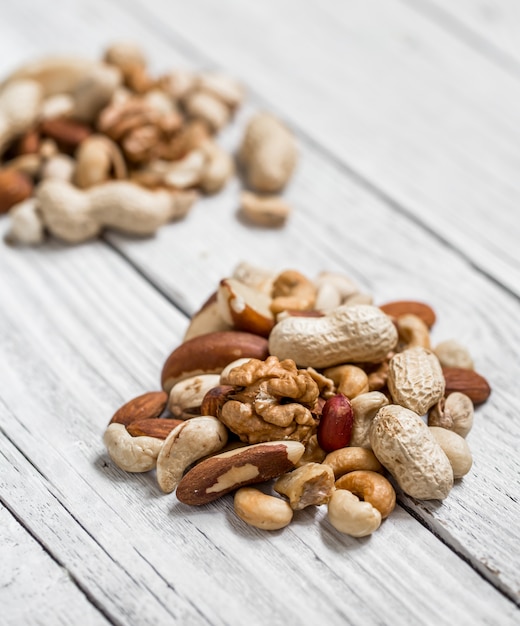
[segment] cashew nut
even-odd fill
[[[227,75],[220,73],[215,72],[211,73],[204,73],[199,76],[197,82],[197,87],[202,90],[210,93],[222,101],[229,107],[233,109],[240,105],[244,97],[244,88],[235,79]]]
[[[259,226],[272,227],[278,227],[285,223],[291,212],[291,207],[282,197],[277,195],[261,196],[247,191],[243,191],[240,198],[241,211],[244,217],[251,223]]]
[[[397,342],[397,332],[393,323],[378,307],[367,305],[352,306],[344,305],[321,317],[289,317],[276,324],[269,337],[269,346],[270,354],[278,356],[280,360],[290,358],[300,366],[308,366],[316,368],[324,368],[348,362],[381,362]]]
[[[206,374],[192,377],[179,382],[173,386],[169,394],[168,409],[175,417],[184,419],[195,416],[200,409],[204,397],[210,389],[220,384],[220,375],[216,374]]]
[[[470,471],[472,464],[472,455],[469,447],[465,439],[456,433],[452,431],[439,427],[430,426],[430,431],[448,458],[452,467],[454,479],[460,478],[464,476]]]
[[[315,300],[316,289],[313,283],[305,276],[299,272],[294,270],[286,270],[278,275],[274,281],[272,288],[272,294],[271,310],[274,315],[287,310],[308,310],[313,308]]]
[[[389,516],[395,507],[396,499],[396,495],[394,489],[389,481],[383,476],[380,473],[368,470],[357,470],[345,474],[336,481],[335,485],[337,489],[344,489],[353,493],[359,498],[371,504],[381,513],[382,520]]]
[[[278,530],[285,527],[291,522],[293,515],[293,511],[287,502],[279,498],[265,494],[259,490],[251,487],[242,487],[236,491],[234,498],[234,509],[239,518],[250,525],[263,530]]]
[[[430,334],[429,329],[425,322],[418,316],[410,313],[411,314],[404,314],[396,318],[396,323],[400,341],[403,343],[405,348],[411,348],[417,346],[419,346],[429,350],[431,348],[430,339]]]
[[[337,392],[343,394],[352,400],[354,398],[369,391],[368,377],[365,371],[359,367],[352,365],[340,365],[332,368],[328,368],[324,370],[324,375],[333,380],[337,388]]]
[[[185,97],[194,87],[197,80],[197,76],[189,71],[182,69],[174,69],[162,76],[159,80],[160,87],[174,100],[177,101]]]
[[[171,162],[165,161],[163,162],[157,161],[150,164],[149,169],[158,168],[163,168],[162,175],[162,179],[165,184],[180,189],[185,189],[197,185],[202,178],[206,162],[206,157],[203,151],[198,148],[189,152],[183,157]]]
[[[348,298],[360,292],[357,285],[349,278],[341,274],[332,272],[321,272],[315,282],[317,290],[315,305],[316,309],[326,313],[345,303]]]
[[[49,180],[43,182],[38,188],[36,194],[45,225],[52,234],[68,242],[79,242],[97,236],[105,226],[132,234],[146,235],[154,233],[160,226],[177,217],[184,215],[189,209],[195,198],[192,193],[170,192],[163,190],[152,192],[126,181],[111,181],[82,191],[63,181]]]
[[[143,95],[142,98],[143,102],[147,104],[161,115],[165,116],[173,113],[177,116],[179,112],[175,104],[167,93],[161,89],[154,88]],[[169,117],[170,123],[176,119],[173,117]]]
[[[117,179],[125,179],[127,175],[126,163],[120,150],[114,142],[104,135],[91,135],[84,140],[80,145],[75,155],[76,161],[76,165],[74,177],[74,182],[79,188],[84,189],[104,182],[112,178]]]
[[[370,442],[375,455],[387,470],[392,474],[403,491],[414,498],[423,499],[445,499],[453,486],[453,472],[448,458],[420,416],[410,410],[398,405],[390,405],[381,408],[372,422],[370,433]]]
[[[320,446],[318,442],[317,436],[318,435],[314,434],[306,441],[305,446],[305,450],[302,456],[297,463],[295,467],[301,467],[308,463],[321,463],[325,458],[327,454]]]
[[[333,493],[328,503],[328,517],[330,522],[336,530],[354,537],[363,537],[371,534],[378,529],[381,523],[382,519],[380,512],[368,502],[360,501],[359,498],[349,491],[341,489],[337,489]]]
[[[465,438],[473,426],[474,406],[472,400],[466,395],[460,392],[453,392],[446,398],[442,398],[431,410],[428,417],[428,425],[441,427],[452,431]]]
[[[20,79],[7,84],[0,93],[0,156],[11,140],[20,135],[33,126],[36,121],[38,116],[43,94],[39,84],[33,80],[24,80]]]
[[[377,391],[372,391],[358,396],[351,401],[351,405],[353,410],[354,418],[350,445],[365,448],[370,448],[370,427],[373,419],[381,407],[388,405],[389,401],[386,395]]]
[[[147,472],[155,467],[158,455],[163,445],[163,440],[154,437],[144,436],[132,437],[124,424],[116,423],[110,423],[107,428],[103,439],[109,455],[115,464],[124,471],[131,472]]]
[[[375,472],[382,472],[383,468],[381,464],[370,449],[354,446],[350,446],[333,451],[324,458],[323,463],[331,466],[336,479],[349,472],[360,470],[369,470]]]
[[[334,488],[334,473],[330,466],[319,463],[308,463],[296,469],[279,477],[274,484],[274,490],[279,493],[289,498],[289,503],[292,509],[299,510],[311,505],[319,505],[327,503]]]
[[[226,151],[213,141],[208,139],[200,147],[205,156],[205,163],[199,185],[205,193],[212,194],[221,190],[234,174],[235,168],[233,159]]]
[[[221,100],[210,93],[196,89],[187,94],[183,100],[183,104],[189,116],[193,118],[202,120],[207,123],[213,131],[217,131],[223,128],[229,122],[231,114],[230,108]]]
[[[209,416],[196,417],[177,426],[166,438],[157,458],[157,478],[160,488],[166,493],[170,493],[175,490],[185,471],[191,464],[205,456],[217,452],[223,448],[227,442],[228,434],[224,425],[216,418]]]
[[[363,293],[355,293],[345,299],[344,304],[345,306],[366,305],[373,305],[373,297],[371,294]]]

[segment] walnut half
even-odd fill
[[[319,395],[319,387],[307,371],[298,369],[291,359],[280,361],[272,355],[265,360],[252,359],[243,365],[233,368],[229,374],[227,383],[235,387],[235,391],[229,395],[219,414],[221,421],[244,442],[252,444],[267,441],[290,439],[304,442],[316,431],[317,419],[313,414]]]

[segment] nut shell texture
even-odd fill
[[[453,472],[448,458],[426,425],[416,413],[401,406],[390,405],[381,408],[372,423],[370,431],[370,444],[377,458],[394,477],[403,491],[410,496],[420,499],[445,499],[453,485]]]
[[[443,396],[445,388],[445,382],[443,372],[437,357],[430,351],[421,347],[415,347],[394,355],[389,364],[388,387],[394,403],[402,406],[420,415],[426,414],[427,410],[439,401]]]
[[[390,318],[377,307],[369,305],[338,306],[330,315],[319,317],[288,317],[276,324],[269,337],[269,352],[281,359],[292,359],[301,367],[325,368],[348,362],[381,362],[395,346],[398,338],[396,329]]]

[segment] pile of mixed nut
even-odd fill
[[[310,506],[326,505],[330,523],[339,531],[358,538],[373,533],[396,506],[396,488],[416,499],[445,499],[456,481],[468,473],[472,465],[472,455],[465,439],[472,426],[475,405],[485,402],[491,392],[488,382],[476,372],[469,351],[452,338],[432,346],[429,332],[437,317],[429,304],[413,301],[393,301],[378,306],[345,275],[324,271],[313,280],[293,269],[278,273],[241,263],[229,278],[225,278],[189,323],[183,342],[169,355],[162,369],[162,390],[149,392],[127,402],[113,415],[103,438],[112,461],[127,472],[155,471],[160,489],[188,505],[204,505],[233,491],[236,514],[250,525],[270,531],[288,526],[296,512]]]
[[[149,236],[167,222],[184,217],[200,194],[213,194],[221,190],[236,172],[235,157],[217,143],[216,136],[231,120],[244,99],[244,88],[234,78],[218,72],[198,72],[176,69],[156,77],[151,75],[142,49],[137,44],[115,43],[107,48],[101,61],[78,58],[43,58],[20,68],[0,83],[0,214],[9,212],[11,223],[8,241],[21,244],[39,244],[48,233],[71,244],[94,238],[107,228],[134,235]],[[245,129],[237,157],[245,188],[241,198],[242,212],[249,221],[265,226],[283,225],[291,209],[280,195],[293,173],[298,158],[294,135],[279,120],[265,111],[252,116]]]

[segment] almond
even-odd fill
[[[183,420],[176,419],[154,418],[143,419],[137,420],[127,425],[127,430],[133,437],[142,436],[148,436],[160,439],[166,439],[170,432],[180,424],[184,423]]]
[[[163,389],[167,392],[180,380],[201,374],[219,374],[225,366],[237,359],[244,357],[256,358],[263,360],[269,355],[267,339],[251,333],[236,331],[220,331],[197,336],[183,343],[171,353],[164,364],[161,377]]]
[[[385,313],[391,317],[396,318],[406,314],[412,314],[418,316],[430,329],[436,321],[436,315],[433,309],[427,304],[417,301],[400,300],[402,301],[394,301],[380,305],[380,309]]]
[[[32,196],[33,187],[32,183],[26,175],[16,169],[10,168],[0,170],[0,214],[8,212],[13,206]]]
[[[453,392],[461,392],[470,398],[474,404],[480,404],[486,401],[491,393],[491,389],[489,384],[485,378],[473,370],[453,367],[444,367],[442,369],[446,383],[445,396]]]
[[[149,392],[139,396],[129,401],[119,408],[113,416],[109,423],[119,423],[127,426],[137,421],[159,417],[164,410],[168,400],[168,394],[163,391],[157,391],[155,392]]]
[[[92,132],[89,126],[78,121],[62,117],[47,119],[41,121],[40,130],[43,135],[55,140],[59,147],[66,152],[73,152]]]

